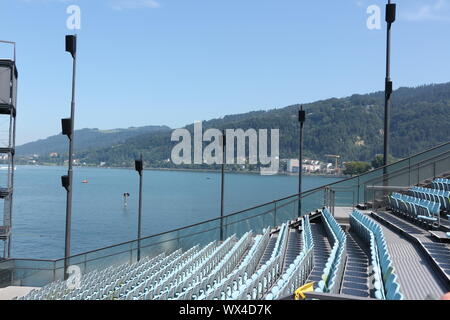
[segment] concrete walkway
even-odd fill
[[[0,300],[11,300],[16,297],[20,297],[24,296],[34,289],[38,289],[40,288],[30,287],[19,287],[12,286],[4,288],[0,288]]]

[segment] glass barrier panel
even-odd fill
[[[85,266],[82,270],[83,273],[87,273],[95,270],[102,269],[106,268],[112,265],[118,265],[127,263],[131,263],[135,262],[132,258],[131,252],[134,247],[136,247],[136,241],[131,242],[103,249],[87,253],[78,257],[70,258],[70,265]]]
[[[415,165],[428,160],[434,157],[438,156],[442,154],[450,151],[450,143],[448,143],[433,149],[421,154],[411,157],[411,165]]]
[[[409,159],[405,159],[392,164],[385,168],[387,169],[385,170],[387,174],[391,174],[403,169],[408,168],[409,168],[410,164],[410,163]],[[383,168],[381,171],[382,171],[384,175],[384,171]]]
[[[179,230],[178,232],[177,245],[173,242],[164,245],[166,246],[170,246],[174,248],[180,248],[184,250],[188,250],[194,246],[197,245],[205,246],[211,242],[220,240],[220,219],[216,219],[211,221],[194,226]]]
[[[239,237],[240,237],[247,232],[252,230],[256,234],[261,233],[263,229],[269,227],[273,226],[275,217],[275,202],[273,202],[268,204],[245,211],[235,215],[224,217],[224,223],[225,235],[228,237],[234,234]]]
[[[115,265],[137,262],[138,243],[140,247],[141,257],[152,257],[164,252],[169,253],[179,249],[187,250],[196,245],[204,246],[212,241],[219,240],[222,226],[224,237],[228,237],[234,234],[239,237],[251,230],[257,233],[261,233],[263,228],[279,225],[298,216],[298,195],[289,198],[269,203],[218,219],[142,239],[125,243],[70,257],[68,265],[77,265],[85,273]],[[376,169],[358,177],[351,178],[328,186],[334,193],[334,206],[353,206],[358,203],[373,201],[378,207],[385,204],[386,195],[392,193],[394,189],[369,188],[373,186],[381,187],[385,185],[402,187],[414,185],[420,182],[449,171],[450,163],[450,142],[434,149],[393,164],[388,167]],[[34,286],[41,286],[64,277],[64,258],[55,261],[18,259],[0,262],[0,284],[8,284]],[[311,192],[307,192],[302,195],[302,215],[309,213],[323,207],[325,203],[325,187]]]
[[[376,179],[377,179],[381,176],[383,171],[379,169],[376,170],[372,171],[361,177],[360,176],[359,183],[359,189],[360,201],[358,202],[364,202],[364,203],[372,201],[373,197],[372,190],[367,187],[371,186]]]
[[[422,182],[428,179],[433,179],[435,175],[434,174],[435,170],[434,169],[434,163],[427,163],[419,166],[419,181]]]
[[[277,226],[282,224],[288,220],[291,220],[297,217],[298,217],[298,196],[296,196],[284,200],[278,201],[276,204],[276,210],[275,221],[271,224]]]
[[[169,254],[175,251],[180,248],[179,235],[178,231],[174,231],[167,233],[147,238],[141,239],[140,243],[141,253],[141,258],[148,257],[154,257],[164,252],[167,254]],[[135,254],[134,255],[137,261],[137,245],[134,250]]]
[[[386,184],[389,186],[395,187],[396,186],[402,187],[406,187],[410,186],[410,178],[409,169],[405,169],[398,172],[388,175],[388,178],[386,179],[388,183]]]
[[[314,212],[319,209],[323,208],[324,204],[325,193],[323,188],[320,189],[306,195],[303,195],[301,200],[302,202],[302,215],[305,215],[311,213],[309,212]]]
[[[436,175],[439,176],[445,173],[449,173],[450,171],[450,156],[445,156],[437,161],[436,164]]]
[[[55,280],[55,265],[53,261],[49,261],[29,260],[21,259],[19,260],[14,260],[14,269],[12,273],[12,279],[11,285],[16,286],[21,286],[40,287],[45,285]]]

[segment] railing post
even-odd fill
[[[421,165],[417,164],[417,183],[415,184],[419,184],[420,180],[420,166]]]
[[[436,161],[434,161],[433,164],[433,178],[436,179]]]
[[[408,186],[411,186],[411,158],[409,158],[408,161]]]
[[[357,192],[357,204],[361,203],[360,202],[360,176],[358,176]]]
[[[356,207],[355,204],[355,194],[353,190],[352,192],[352,196],[353,198],[352,203],[352,207],[355,208]]]
[[[373,203],[372,201],[372,206],[375,212],[377,208],[376,207],[375,202],[376,194],[375,196],[376,191],[373,187],[375,186],[373,184],[372,187],[372,197]]]
[[[274,201],[274,219],[273,223],[274,222],[273,226],[274,228],[277,224],[276,223],[277,207],[277,203],[278,202]]]
[[[368,199],[367,190],[367,186],[365,182],[364,187],[364,202],[367,203]]]

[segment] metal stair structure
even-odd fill
[[[0,240],[2,240],[4,245],[3,253],[0,253],[0,259],[6,259],[10,258],[11,250],[12,209],[14,178],[14,164],[15,146],[16,124],[17,83],[18,74],[16,66],[16,48],[14,42],[4,41],[0,40],[0,45],[8,45],[13,47],[13,55],[12,59],[0,59],[0,157],[3,169],[0,178],[0,202],[3,202],[3,219],[0,223]]]

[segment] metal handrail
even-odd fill
[[[100,248],[71,256],[69,259],[73,259],[109,249],[134,243],[138,241],[146,240],[167,234],[174,233],[201,225],[229,218],[245,212],[247,212],[270,205],[274,205],[274,208],[264,212],[232,222],[226,225],[227,226],[235,224],[245,220],[251,219],[268,213],[293,203],[297,201],[318,192],[331,188],[336,185],[344,183],[353,179],[359,181],[359,177],[363,177],[368,174],[372,174],[376,171],[382,171],[384,166],[373,171],[338,181],[327,185],[311,189],[300,194],[296,194],[262,204],[243,210],[238,211],[225,216],[223,218],[219,217],[211,219],[187,226],[163,232],[142,238]],[[6,260],[7,262],[20,261],[56,263],[64,260],[64,258],[56,259],[21,259],[19,258]],[[449,142],[443,144],[418,154],[391,164],[385,167],[391,167],[401,162],[405,162],[413,158],[450,144]],[[201,231],[183,236],[179,236],[169,240],[162,241],[145,246],[146,247],[150,247],[162,243],[179,239],[206,232],[205,229]],[[116,252],[96,258],[83,261],[88,262],[97,260],[127,252],[130,252],[130,248],[121,252]],[[448,151],[418,163],[424,163],[449,152]],[[277,203],[284,201],[292,198],[292,201],[277,207]],[[344,189],[351,188],[351,186],[339,186],[335,189]],[[406,169],[406,166],[396,171],[397,172]],[[210,230],[215,230],[219,227],[215,227]],[[358,183],[356,186],[360,187],[362,185]],[[53,271],[57,269],[55,265]],[[20,269],[29,269],[20,267]],[[28,268],[33,269],[37,270],[37,268]],[[42,269],[45,270],[51,270],[53,269]],[[375,178],[379,179],[380,177]],[[366,184],[367,182],[362,183]]]
[[[426,162],[435,161],[431,163],[435,163],[438,160],[444,160],[450,158],[450,154],[449,156],[450,150],[449,150],[445,152],[444,152],[425,160],[419,162],[413,165],[415,170],[415,168],[419,169],[424,166],[431,164]],[[372,182],[377,180],[384,179],[387,177],[391,177],[394,175],[403,173],[406,171],[411,171],[412,168],[408,165],[395,171],[388,173],[381,175],[383,176],[376,177],[370,180],[365,181],[364,184],[372,183]],[[403,161],[410,160],[410,158],[406,159],[400,161]],[[440,157],[447,155],[447,157],[442,158]],[[379,168],[376,169],[379,170]]]

